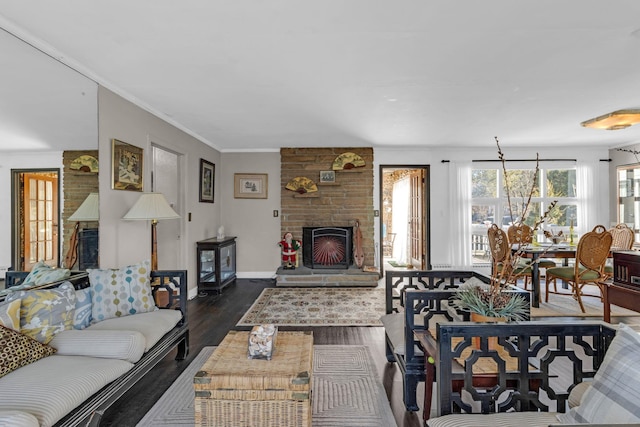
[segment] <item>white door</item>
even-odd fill
[[[180,182],[180,155],[154,145],[152,149],[153,162],[152,169],[152,191],[162,193],[176,213],[183,217],[179,194]],[[182,256],[181,249],[181,227],[182,219],[173,219],[169,220],[160,220],[157,225],[158,270],[171,270],[185,268],[181,263]]]

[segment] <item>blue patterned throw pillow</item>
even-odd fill
[[[76,302],[73,327],[80,330],[85,328],[89,326],[91,322],[92,308],[91,289],[89,288],[82,289],[76,290]]]
[[[34,283],[37,285],[41,285],[56,282],[68,278],[70,275],[70,270],[62,268],[53,268],[41,261],[38,261],[32,268],[29,274],[22,283]]]
[[[92,323],[112,318],[153,311],[157,310],[152,296],[150,282],[150,261],[146,260],[139,264],[127,266],[119,269],[88,269],[92,299]]]

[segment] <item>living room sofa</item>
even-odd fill
[[[32,355],[39,352],[52,353],[9,372],[0,378],[0,425],[23,426],[58,426],[99,425],[102,414],[141,378],[173,350],[177,349],[176,360],[184,359],[188,353],[187,292],[187,272],[183,270],[173,271],[150,271],[148,261],[138,265],[112,270],[92,270],[72,275],[71,279],[9,292],[5,296],[4,305],[20,300],[20,334],[2,326],[3,333],[33,346]],[[71,327],[65,317],[65,327],[53,327],[28,330],[38,322],[30,321],[25,323],[25,317],[38,308],[70,303],[62,296],[75,295]],[[116,292],[99,286],[110,282],[128,285],[133,274],[134,279],[130,288],[138,291],[145,286],[137,286],[144,280],[148,281],[148,295],[126,296],[122,287]],[[20,281],[29,273],[21,272],[7,272],[6,287],[21,287]],[[54,296],[48,301],[43,300],[48,291]]]

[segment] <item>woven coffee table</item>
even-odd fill
[[[311,426],[311,377],[312,371],[313,337],[311,332],[278,332],[272,360],[248,359],[247,354],[249,331],[230,331],[213,353],[194,377],[195,403],[195,421],[198,426],[290,426]]]

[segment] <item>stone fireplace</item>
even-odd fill
[[[303,254],[303,266],[314,269],[348,269],[352,262],[352,258],[353,248],[352,243],[353,227],[303,227],[303,242],[302,246]]]
[[[277,269],[276,286],[324,286],[328,287],[349,286],[377,286],[378,273],[364,272],[353,264],[353,235],[357,220],[362,234],[362,245],[365,257],[364,266],[375,266],[373,186],[373,149],[369,147],[341,147],[331,148],[281,148],[281,213],[280,217],[281,235],[290,231],[296,239],[302,240],[302,252],[299,257],[299,266],[292,270]],[[360,156],[364,161],[364,166],[351,169],[335,170],[335,182],[320,182],[320,172],[332,170],[332,164],[336,158],[346,152],[352,152]],[[314,240],[306,234],[306,229],[349,229],[349,237],[343,237],[344,243],[335,242],[336,236],[317,236]],[[305,178],[314,182],[317,186],[317,191],[301,193],[287,189],[287,184],[295,178]],[[316,241],[320,255],[313,262],[312,240]],[[334,263],[335,258],[340,258],[338,263]]]

